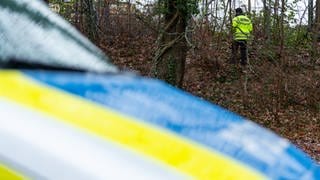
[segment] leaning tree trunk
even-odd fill
[[[177,3],[182,1],[176,0],[166,0],[164,5],[166,9],[164,16],[164,28],[162,28],[158,39],[159,41],[158,48],[155,55],[153,64],[152,75],[157,78],[161,79],[173,85],[178,87],[182,87],[185,65],[186,57],[188,49],[187,42],[185,36],[185,30],[187,25],[188,15],[181,12],[177,9]]]

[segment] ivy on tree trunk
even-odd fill
[[[178,87],[182,87],[186,59],[188,48],[186,37],[186,31],[187,23],[193,13],[195,13],[197,9],[197,1],[193,0],[192,1],[172,0],[160,0],[163,8],[162,12],[164,16],[163,22],[163,26],[160,31],[158,39],[158,47],[155,55],[153,64],[152,75],[157,78],[161,79],[173,85]]]

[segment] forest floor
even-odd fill
[[[285,58],[286,66],[280,66],[271,58],[259,49],[259,45],[251,46],[250,53],[249,52],[250,64],[245,70],[241,67],[227,63],[230,52],[229,46],[227,43],[215,50],[209,49],[212,53],[208,53],[208,49],[191,51],[187,59],[183,89],[188,92],[201,98],[220,105],[245,117],[275,132],[281,136],[288,139],[294,144],[302,149],[318,162],[320,162],[320,71],[320,63],[318,62],[316,66],[312,66],[304,60],[305,56],[297,57],[289,57]],[[148,76],[151,68],[152,60],[152,56],[155,49],[154,44],[155,40],[152,36],[148,37],[125,38],[122,36],[115,37],[105,45],[100,46],[109,56],[116,65],[123,69],[131,69],[144,76]]]

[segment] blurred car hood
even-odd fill
[[[69,24],[50,10],[42,3],[37,0],[33,1],[23,0],[1,0],[0,7],[0,40],[1,44],[0,49],[0,65],[2,64],[13,62],[15,63],[36,64],[44,66],[50,66],[56,68],[72,69],[89,71],[102,73],[107,72],[117,72],[117,68],[113,65],[109,63],[109,58],[105,56],[102,52],[87,39],[84,37]]]

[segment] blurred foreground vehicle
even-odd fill
[[[151,179],[314,179],[320,179],[320,170],[316,163],[304,153],[284,139],[244,118],[224,109],[186,93],[160,81],[119,72],[102,52],[67,23],[49,10],[42,2],[35,0],[0,0],[0,156],[0,179]]]

